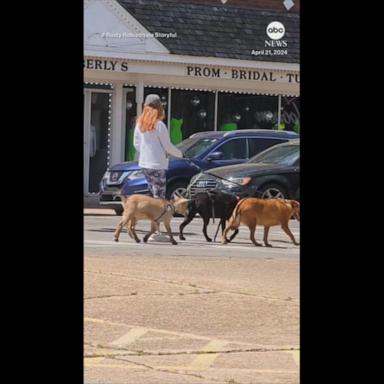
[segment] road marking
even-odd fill
[[[296,370],[290,370],[276,369],[278,370],[270,369],[247,368],[239,367],[234,368],[224,367],[216,367],[213,369],[218,370],[226,370],[224,371],[229,372],[233,371],[236,372],[240,370],[243,371],[249,372],[266,373],[286,374],[291,373],[296,373],[297,375],[298,371]],[[154,368],[159,369],[164,369],[175,370],[179,372],[181,372],[189,370],[189,368],[185,368],[184,366],[154,366]]]
[[[84,365],[88,367],[91,367],[98,366],[100,363],[102,361],[106,358],[102,357],[89,358],[85,357],[84,360]]]
[[[119,242],[96,240],[85,240],[84,243],[85,247],[89,248],[94,247],[94,248],[111,247],[124,247],[128,246],[133,247],[140,249],[143,245],[132,242]],[[228,251],[235,250],[248,251],[252,252],[257,248],[250,243],[249,244],[239,245],[229,244],[225,246],[220,244],[205,244],[207,249],[218,249],[221,251]],[[278,249],[279,248],[272,249],[274,248],[263,247],[262,250],[269,254],[299,254],[299,248],[297,247],[284,248]],[[183,252],[201,250],[202,245],[199,245],[199,243],[178,243],[182,245],[178,248]],[[153,243],[144,245],[145,247],[157,246],[158,244]],[[168,243],[163,243],[164,245],[168,245]],[[167,247],[162,249],[167,250]]]
[[[220,242],[212,243],[205,243],[207,242],[202,243],[198,241],[185,241],[179,242],[180,245],[184,245],[187,247],[195,246],[201,248],[202,245],[204,245],[208,248],[210,248],[245,247],[252,249],[256,247],[247,239],[239,239],[234,242],[226,244],[224,247]],[[94,240],[90,239],[88,240],[84,240],[84,244],[91,244],[110,245],[121,246],[125,245],[132,246],[143,246],[143,244],[137,244],[136,242],[127,240],[116,242],[112,240]],[[144,245],[146,246],[159,245],[153,241],[149,243]],[[287,241],[285,242],[292,247],[289,249],[297,249],[297,246],[294,246]],[[235,243],[240,240],[244,240],[244,245],[237,244]],[[271,243],[272,241],[279,242],[283,240],[277,239],[269,239]],[[162,243],[167,245],[169,243]]]
[[[121,337],[110,343],[108,343],[112,346],[124,347],[132,343],[139,338],[148,332],[148,329],[141,327],[136,327],[134,328],[133,328],[127,333]]]
[[[136,243],[120,242],[111,241],[95,240],[85,240],[84,243],[85,245],[90,244],[110,245],[117,246],[132,245],[136,245]]]
[[[128,361],[127,360],[127,364],[112,364],[100,363],[94,364],[89,362],[91,361],[88,360],[93,360],[88,358],[84,362],[84,367],[87,368],[116,368],[133,369],[137,370],[141,368],[141,369],[145,370],[148,368],[144,367],[141,367],[136,364],[133,364]]]
[[[294,360],[296,365],[299,367],[300,365],[300,351],[291,351],[293,352],[289,352],[292,356]]]
[[[115,363],[117,364],[99,363],[94,364],[89,360],[96,360],[91,358],[86,358],[84,362],[85,368],[114,368],[133,369],[138,370],[140,368],[144,370],[148,368],[144,367],[140,367],[140,365],[135,364],[127,360],[127,364]],[[263,369],[241,368],[230,368],[224,367],[226,368],[214,368],[219,370],[224,369],[228,372],[231,371],[239,371],[239,370],[243,371],[259,373],[285,374],[298,374],[297,370],[283,370]],[[181,372],[185,371],[185,366],[158,366],[156,365],[152,368],[157,369],[172,370],[177,372]]]
[[[123,323],[114,322],[106,320],[84,317],[84,321],[92,322],[102,324],[125,326],[131,328],[142,328],[152,332],[161,333],[169,335],[175,335],[181,337],[187,337],[200,340],[205,340],[210,341],[213,339],[206,336],[202,336],[188,333],[172,331],[164,330],[155,328],[143,327],[136,326]],[[252,346],[256,344],[240,342],[226,341],[226,343],[233,343],[241,345]],[[262,348],[263,346],[259,346]]]
[[[192,370],[204,370],[209,368],[213,363],[218,356],[220,352],[214,353],[204,354],[198,355],[185,369]],[[229,343],[224,340],[212,340],[201,349],[201,352],[207,352],[219,350]]]
[[[145,329],[148,331],[167,334],[179,336],[184,337],[188,337],[203,340],[211,340],[211,338],[204,336],[200,336],[192,334],[180,332],[171,331],[158,329],[154,328],[150,328],[146,327]],[[124,326],[132,328],[145,328],[143,327],[138,327],[123,323],[119,323],[106,320],[97,319],[93,318],[84,318],[84,321],[87,321],[102,324],[116,325],[120,326]],[[239,344],[251,345],[253,345],[249,343],[241,343]]]
[[[128,328],[140,328],[144,329],[148,332],[152,332],[161,333],[168,335],[174,335],[176,336],[208,341],[208,344],[200,351],[206,351],[209,344],[211,349],[219,349],[220,347],[218,343],[215,347],[215,344],[211,345],[211,342],[218,342],[228,344],[235,344],[240,345],[249,346],[266,349],[286,349],[299,348],[296,346],[286,346],[268,345],[235,341],[231,341],[222,339],[218,340],[219,339],[212,340],[212,338],[210,337],[198,335],[182,332],[172,331],[154,328],[144,327],[106,320],[94,318],[85,317],[84,320],[86,322],[91,322],[95,323],[113,325],[120,326],[124,326]]]

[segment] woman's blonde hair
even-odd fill
[[[159,103],[152,103],[148,105],[145,105],[142,114],[138,117],[137,122],[139,126],[141,132],[148,132],[154,130],[155,126],[158,121],[162,121],[165,117],[164,109],[160,101]]]

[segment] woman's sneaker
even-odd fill
[[[148,240],[150,241],[165,242],[170,242],[170,240],[169,236],[161,233],[155,233],[151,235]]]

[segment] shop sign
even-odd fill
[[[277,82],[300,83],[300,76],[296,73],[280,72],[278,73],[273,71],[263,70],[244,70],[235,68],[231,69],[199,66],[186,66],[186,72],[187,76],[204,78],[223,79],[242,80],[268,82]]]
[[[146,63],[130,63],[128,67],[128,61],[121,60],[107,59],[84,58],[84,68],[90,70],[97,70],[117,72],[152,73],[157,74],[180,76],[184,74],[184,76],[211,79],[220,79],[239,80],[263,82],[271,82],[296,84],[300,83],[300,77],[299,73],[293,73],[282,71],[245,69],[221,67],[190,65],[182,66],[175,64],[168,64],[166,68],[158,64]]]
[[[83,67],[86,69],[91,69],[109,71],[118,71],[127,72],[128,70],[128,64],[126,61],[110,60],[102,59],[104,60],[98,59],[84,59],[83,63]]]

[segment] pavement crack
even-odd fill
[[[164,280],[148,278],[136,277],[134,277],[130,275],[119,273],[107,272],[109,273],[99,271],[85,270],[84,269],[84,273],[88,273],[113,276],[125,277],[130,279],[131,280],[141,281],[148,282],[152,282],[164,284],[175,285],[180,287],[184,287],[193,288],[204,290],[212,290],[209,288],[200,286],[191,283],[177,282],[170,280]]]
[[[127,294],[104,295],[96,296],[85,297],[84,300],[99,299],[112,298],[129,297],[133,296],[148,297],[154,297],[152,296],[161,297],[165,297],[195,295],[200,295],[213,294],[218,292],[216,291],[196,291],[194,292],[185,292],[187,293],[182,292],[166,294],[159,293],[147,294],[139,294],[138,292],[134,292]]]
[[[97,296],[85,297],[84,300],[97,299],[111,298],[116,297],[125,297],[134,296],[138,294],[137,292],[133,292],[128,294],[108,295],[103,295]]]
[[[177,282],[170,280],[164,280],[144,278],[137,277],[133,277],[129,275],[118,273],[113,273],[111,272],[107,273],[99,271],[85,270],[84,273],[89,273],[107,275],[126,277],[132,280],[144,281],[160,283],[165,284],[176,285],[180,287],[194,288],[198,290],[205,291],[210,293],[223,294],[231,294],[236,295],[249,296],[265,300],[279,301],[288,302],[295,305],[299,305],[298,300],[294,298],[290,297],[284,298],[268,296],[256,294],[256,293],[240,291],[228,290],[220,290],[209,288],[211,287],[200,286],[196,284],[187,282]],[[190,293],[186,293],[183,295],[192,294]]]
[[[115,360],[127,362],[135,365],[144,367],[148,369],[160,372],[175,374],[180,375],[193,377],[204,380],[205,382],[208,380],[212,382],[224,382],[221,380],[215,379],[202,376],[201,374],[188,372],[184,371],[180,371],[175,369],[168,369],[155,367],[148,364],[136,362],[131,360],[114,357],[111,358]]]
[[[301,349],[297,347],[271,348],[262,347],[256,348],[238,348],[219,350],[206,350],[202,351],[200,350],[178,351],[161,352],[161,351],[140,351],[129,349],[122,347],[118,347],[89,343],[84,343],[84,344],[100,349],[106,349],[111,350],[122,351],[122,353],[90,353],[85,355],[86,358],[93,358],[102,357],[107,358],[113,356],[166,356],[189,355],[216,354],[244,353],[267,352],[285,352],[298,351]]]
[[[291,297],[284,298],[268,296],[263,295],[259,295],[252,293],[247,292],[231,291],[226,291],[222,290],[224,291],[217,291],[217,293],[232,294],[249,296],[256,297],[262,299],[276,301],[280,301],[291,302],[295,304],[298,304],[296,299],[295,299]]]

